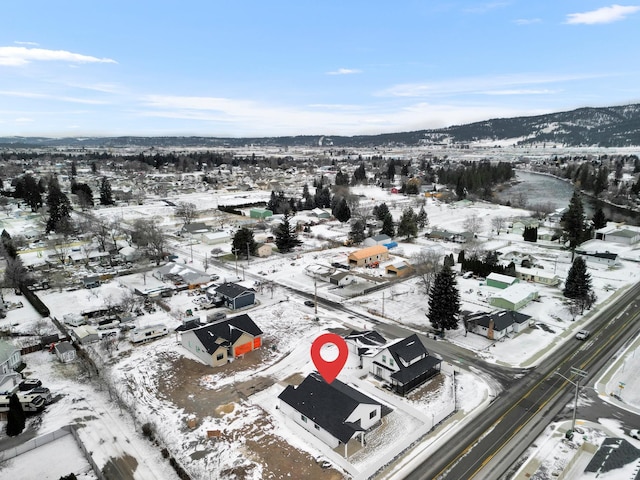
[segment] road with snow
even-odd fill
[[[634,285],[600,313],[590,326],[593,333],[586,343],[569,337],[564,348],[543,362],[534,371],[517,382],[499,396],[484,413],[475,418],[466,428],[440,449],[438,455],[429,458],[411,473],[408,479],[417,480],[437,478],[458,480],[474,478],[493,479],[499,478],[513,465],[529,446],[531,442],[573,398],[575,387],[556,372],[575,382],[577,377],[571,372],[572,367],[587,371],[588,375],[580,383],[585,384],[604,366],[618,348],[638,333],[640,314],[637,301],[640,296],[640,283]]]

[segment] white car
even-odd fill
[[[633,429],[629,431],[629,436],[633,438],[638,439],[640,440],[640,431],[637,429]]]
[[[576,335],[576,339],[581,340],[585,340],[589,337],[590,333],[589,331],[585,330],[580,330]]]

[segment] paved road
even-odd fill
[[[442,446],[437,455],[426,460],[407,479],[424,479],[443,478],[456,480],[478,478],[494,480],[501,477],[517,460],[535,437],[573,397],[575,390],[571,384],[553,372],[558,372],[573,381],[577,378],[571,371],[572,366],[590,373],[581,383],[587,383],[609,359],[611,354],[640,330],[637,324],[640,313],[635,302],[640,294],[640,284],[636,284],[601,313],[591,326],[593,333],[587,343],[568,338],[564,348],[515,383],[494,401],[484,414],[477,417],[458,435],[451,441]]]

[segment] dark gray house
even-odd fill
[[[253,305],[255,302],[255,290],[233,283],[225,283],[215,288],[216,295],[222,298],[223,302],[226,307],[234,310]]]

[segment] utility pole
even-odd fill
[[[314,308],[316,320],[318,320],[318,312],[317,293],[317,280],[314,275]]]
[[[555,374],[560,376],[570,383],[575,386],[575,394],[571,429],[566,433],[566,437],[570,439],[572,438],[575,427],[577,407],[578,397],[580,384],[580,380],[588,375],[588,372],[578,369],[574,367],[571,367],[570,371],[577,379],[575,382],[566,377],[558,372],[554,372]]]
[[[247,249],[247,264],[249,264],[250,260],[250,253],[249,242],[246,243]]]
[[[382,295],[382,317],[385,318],[384,310],[385,308],[385,293],[383,290]]]

